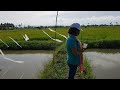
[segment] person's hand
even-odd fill
[[[82,53],[83,52],[84,52],[83,44],[81,43],[80,48]]]

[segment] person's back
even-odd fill
[[[80,64],[80,60],[79,56],[77,56],[72,53],[72,49],[70,48],[78,48],[78,43],[76,37],[72,35],[69,35],[68,39],[67,39],[66,43],[67,57],[67,63],[69,63],[75,65],[79,65]]]

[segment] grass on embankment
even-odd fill
[[[0,43],[0,48],[3,50],[53,50],[58,46],[62,44],[63,43],[60,43],[56,42],[56,43],[53,41],[27,41],[29,42],[23,41],[18,41],[18,42],[21,47],[18,46],[18,45],[11,41],[7,42],[6,42],[9,46],[10,47],[6,47],[6,45],[1,42]]]
[[[92,48],[96,48],[107,49],[120,49],[120,40],[97,40],[95,41],[82,41],[82,43],[87,43],[88,45],[87,49],[88,47],[88,49]]]
[[[36,48],[43,49],[37,46],[44,46],[42,45],[38,45],[38,43],[40,44],[44,44],[42,43],[44,40],[45,44],[49,44],[53,42],[51,41],[55,42],[54,41],[50,39],[47,35],[46,35],[41,31],[43,30],[47,33],[53,38],[55,38],[55,33],[50,31],[47,29],[22,29],[20,30],[0,30],[0,39],[1,39],[9,45],[10,43],[10,48],[8,48],[8,49],[12,49],[14,50],[15,48],[20,49],[18,46],[17,48],[15,44],[9,37],[9,36],[16,40],[16,41],[20,43],[20,45],[24,47],[26,49],[36,49],[34,50],[38,49]],[[81,31],[80,35],[77,38],[81,40],[81,41],[86,43],[88,44],[88,48],[105,48],[103,49],[112,48],[120,48],[120,26],[104,26],[102,27],[89,27],[85,28],[83,27],[81,28],[85,31]],[[57,28],[56,30],[57,32],[66,36],[68,36],[68,29],[70,29],[65,27],[63,28]],[[29,41],[25,43],[24,39],[23,39],[22,35],[25,35],[23,34],[27,34],[30,39]],[[57,34],[56,33],[56,38],[62,40],[64,43],[66,39],[61,36]],[[7,47],[0,41],[0,48],[3,49],[7,49]],[[47,49],[46,47],[50,45],[43,45],[45,46],[45,50]],[[48,47],[49,50],[52,47]],[[55,30],[54,28],[51,29]],[[31,46],[30,44],[31,42]]]
[[[67,55],[65,47],[65,44],[62,45],[58,48],[56,50],[54,54],[54,60],[52,60],[47,64],[44,66],[44,70],[40,71],[39,76],[40,79],[67,79],[68,75],[68,67],[66,61],[66,57]],[[78,68],[76,76],[77,79],[94,79],[94,77],[91,66],[90,67],[90,62],[87,60],[88,59],[84,57],[84,64],[85,72],[82,74],[80,74],[79,69],[80,68]]]

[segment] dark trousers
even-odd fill
[[[69,74],[68,79],[74,79],[74,75],[75,76],[78,65],[73,65],[68,63],[69,69]]]

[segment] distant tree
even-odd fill
[[[118,22],[116,22],[116,25],[118,25]]]
[[[88,25],[86,26],[89,26],[89,22]]]
[[[110,24],[111,27],[113,25],[111,21]]]
[[[10,23],[6,22],[8,23],[3,23],[5,24],[1,23],[0,26],[0,30],[10,30],[14,29],[14,24]]]

